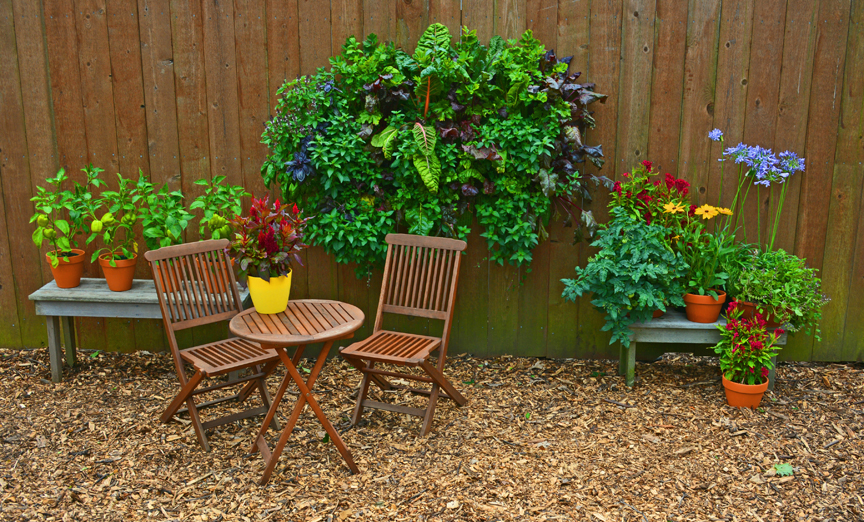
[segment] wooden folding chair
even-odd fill
[[[166,247],[146,252],[145,257],[151,265],[166,332],[180,383],[181,390],[161,416],[161,421],[166,424],[175,414],[188,412],[199,441],[206,452],[210,450],[205,430],[231,422],[267,413],[271,403],[265,380],[279,364],[278,354],[271,350],[264,350],[259,344],[236,337],[208,344],[180,350],[175,334],[179,330],[229,320],[243,310],[239,293],[227,253],[228,240],[220,239]],[[199,410],[231,400],[243,402],[257,389],[264,405],[204,422],[199,418]],[[244,385],[236,394],[197,404],[194,399],[196,395],[240,384]],[[199,388],[204,379],[239,371],[251,367],[251,374]],[[190,378],[185,368],[186,363],[195,368]],[[180,409],[184,402],[187,408]]]
[[[467,245],[459,240],[399,234],[386,235],[388,246],[384,276],[373,333],[369,338],[341,349],[340,354],[363,374],[351,422],[355,424],[360,421],[364,408],[373,408],[423,417],[421,437],[430,432],[438,396],[455,401],[460,407],[467,401],[452,385],[443,374],[454,306],[461,256]],[[383,313],[388,313],[435,319],[444,321],[442,338],[382,330]],[[370,380],[383,390],[400,389],[430,396],[426,410],[374,401],[366,399]],[[384,370],[373,367],[377,362],[406,367],[418,367],[425,372],[425,376]],[[431,383],[431,390],[398,386],[386,380],[386,376]],[[437,367],[429,363],[430,354],[438,349]]]

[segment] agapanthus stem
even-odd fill
[[[736,215],[736,219],[735,224],[737,230],[738,223],[738,217],[743,214],[744,205],[746,201],[749,191],[752,185],[750,183],[745,191],[744,195],[739,204],[739,211]],[[742,221],[744,236],[743,242],[747,243],[746,234],[746,223]],[[745,178],[746,181],[746,175]]]
[[[761,207],[762,203],[761,196],[761,186],[757,186],[757,237],[760,250],[762,245],[761,240]]]
[[[785,198],[787,183],[784,183],[781,192],[775,217],[771,239],[768,251],[773,250],[773,247],[779,222],[782,212],[783,205]]]

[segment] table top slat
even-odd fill
[[[284,347],[317,342],[323,342],[346,337],[361,327],[365,318],[363,312],[355,306],[335,301],[309,299],[289,301],[286,311],[276,314],[259,314],[254,309],[246,310],[232,319],[229,328],[234,335],[259,343],[263,346],[280,346]]]

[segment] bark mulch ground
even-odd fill
[[[359,375],[338,359],[330,360],[316,386],[318,400],[345,440],[363,473],[352,476],[310,412],[304,414],[268,486],[256,485],[264,464],[246,453],[260,418],[211,432],[212,453],[202,453],[186,418],[160,425],[158,416],[178,389],[169,354],[88,354],[78,368],[66,370],[63,384],[50,384],[46,351],[0,350],[0,406],[0,520],[198,520],[205,521],[506,520],[667,521],[704,520],[864,520],[862,461],[864,365],[781,364],[775,393],[767,395],[758,411],[738,411],[726,406],[715,360],[673,353],[652,364],[638,364],[635,389],[626,389],[613,361],[560,361],[506,357],[490,360],[453,356],[446,372],[470,400],[463,409],[444,402],[437,411],[433,434],[418,439],[419,419],[385,412],[367,412],[359,427],[347,423]],[[388,393],[382,400],[421,406],[421,397]],[[791,476],[780,476],[774,465],[791,464]]]

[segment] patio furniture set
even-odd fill
[[[47,319],[52,380],[59,382],[62,376],[60,325],[62,319],[67,363],[75,365],[74,317],[162,318],[181,388],[162,415],[160,421],[168,422],[177,414],[188,413],[200,445],[209,452],[206,430],[234,421],[267,414],[251,443],[250,453],[260,452],[266,465],[260,484],[268,482],[304,407],[308,404],[353,473],[360,472],[343,440],[317,402],[312,391],[334,342],[352,338],[365,319],[363,312],[351,304],[328,300],[307,299],[290,301],[285,311],[274,315],[243,309],[245,294],[236,283],[226,250],[228,240],[213,240],[162,248],[145,254],[153,269],[154,281],[135,281],[132,291],[117,293],[108,291],[103,280],[85,279],[77,289],[58,291],[53,281],[31,295],[38,313]],[[422,417],[421,436],[430,432],[438,398],[444,398],[463,406],[467,399],[443,376],[464,241],[390,233],[382,287],[372,336],[341,349],[340,355],[363,374],[350,422],[358,423],[366,407]],[[715,324],[692,323],[670,311],[665,317],[650,323],[634,325],[631,348],[621,350],[620,371],[629,386],[633,385],[636,342],[714,343],[719,337]],[[180,350],[175,334],[179,330],[228,320],[233,338]],[[444,322],[441,338],[384,330],[384,313],[436,319]],[[400,389],[430,397],[426,409],[368,400],[368,389],[372,383],[384,390]],[[244,402],[256,393],[264,405],[202,422],[198,411],[229,401]],[[300,393],[285,426],[281,427],[275,415],[290,384],[295,384]],[[324,343],[306,380],[296,368],[308,343]],[[197,395],[241,384],[238,393],[205,402],[196,402]],[[287,371],[272,399],[267,389],[266,378],[282,364]],[[387,377],[419,381],[431,386],[426,390],[391,383]],[[419,368],[423,375],[380,369],[380,364]],[[282,432],[272,450],[264,435],[271,426]],[[205,386],[204,381],[225,375],[229,378]],[[438,351],[437,365],[430,362],[431,353]]]

